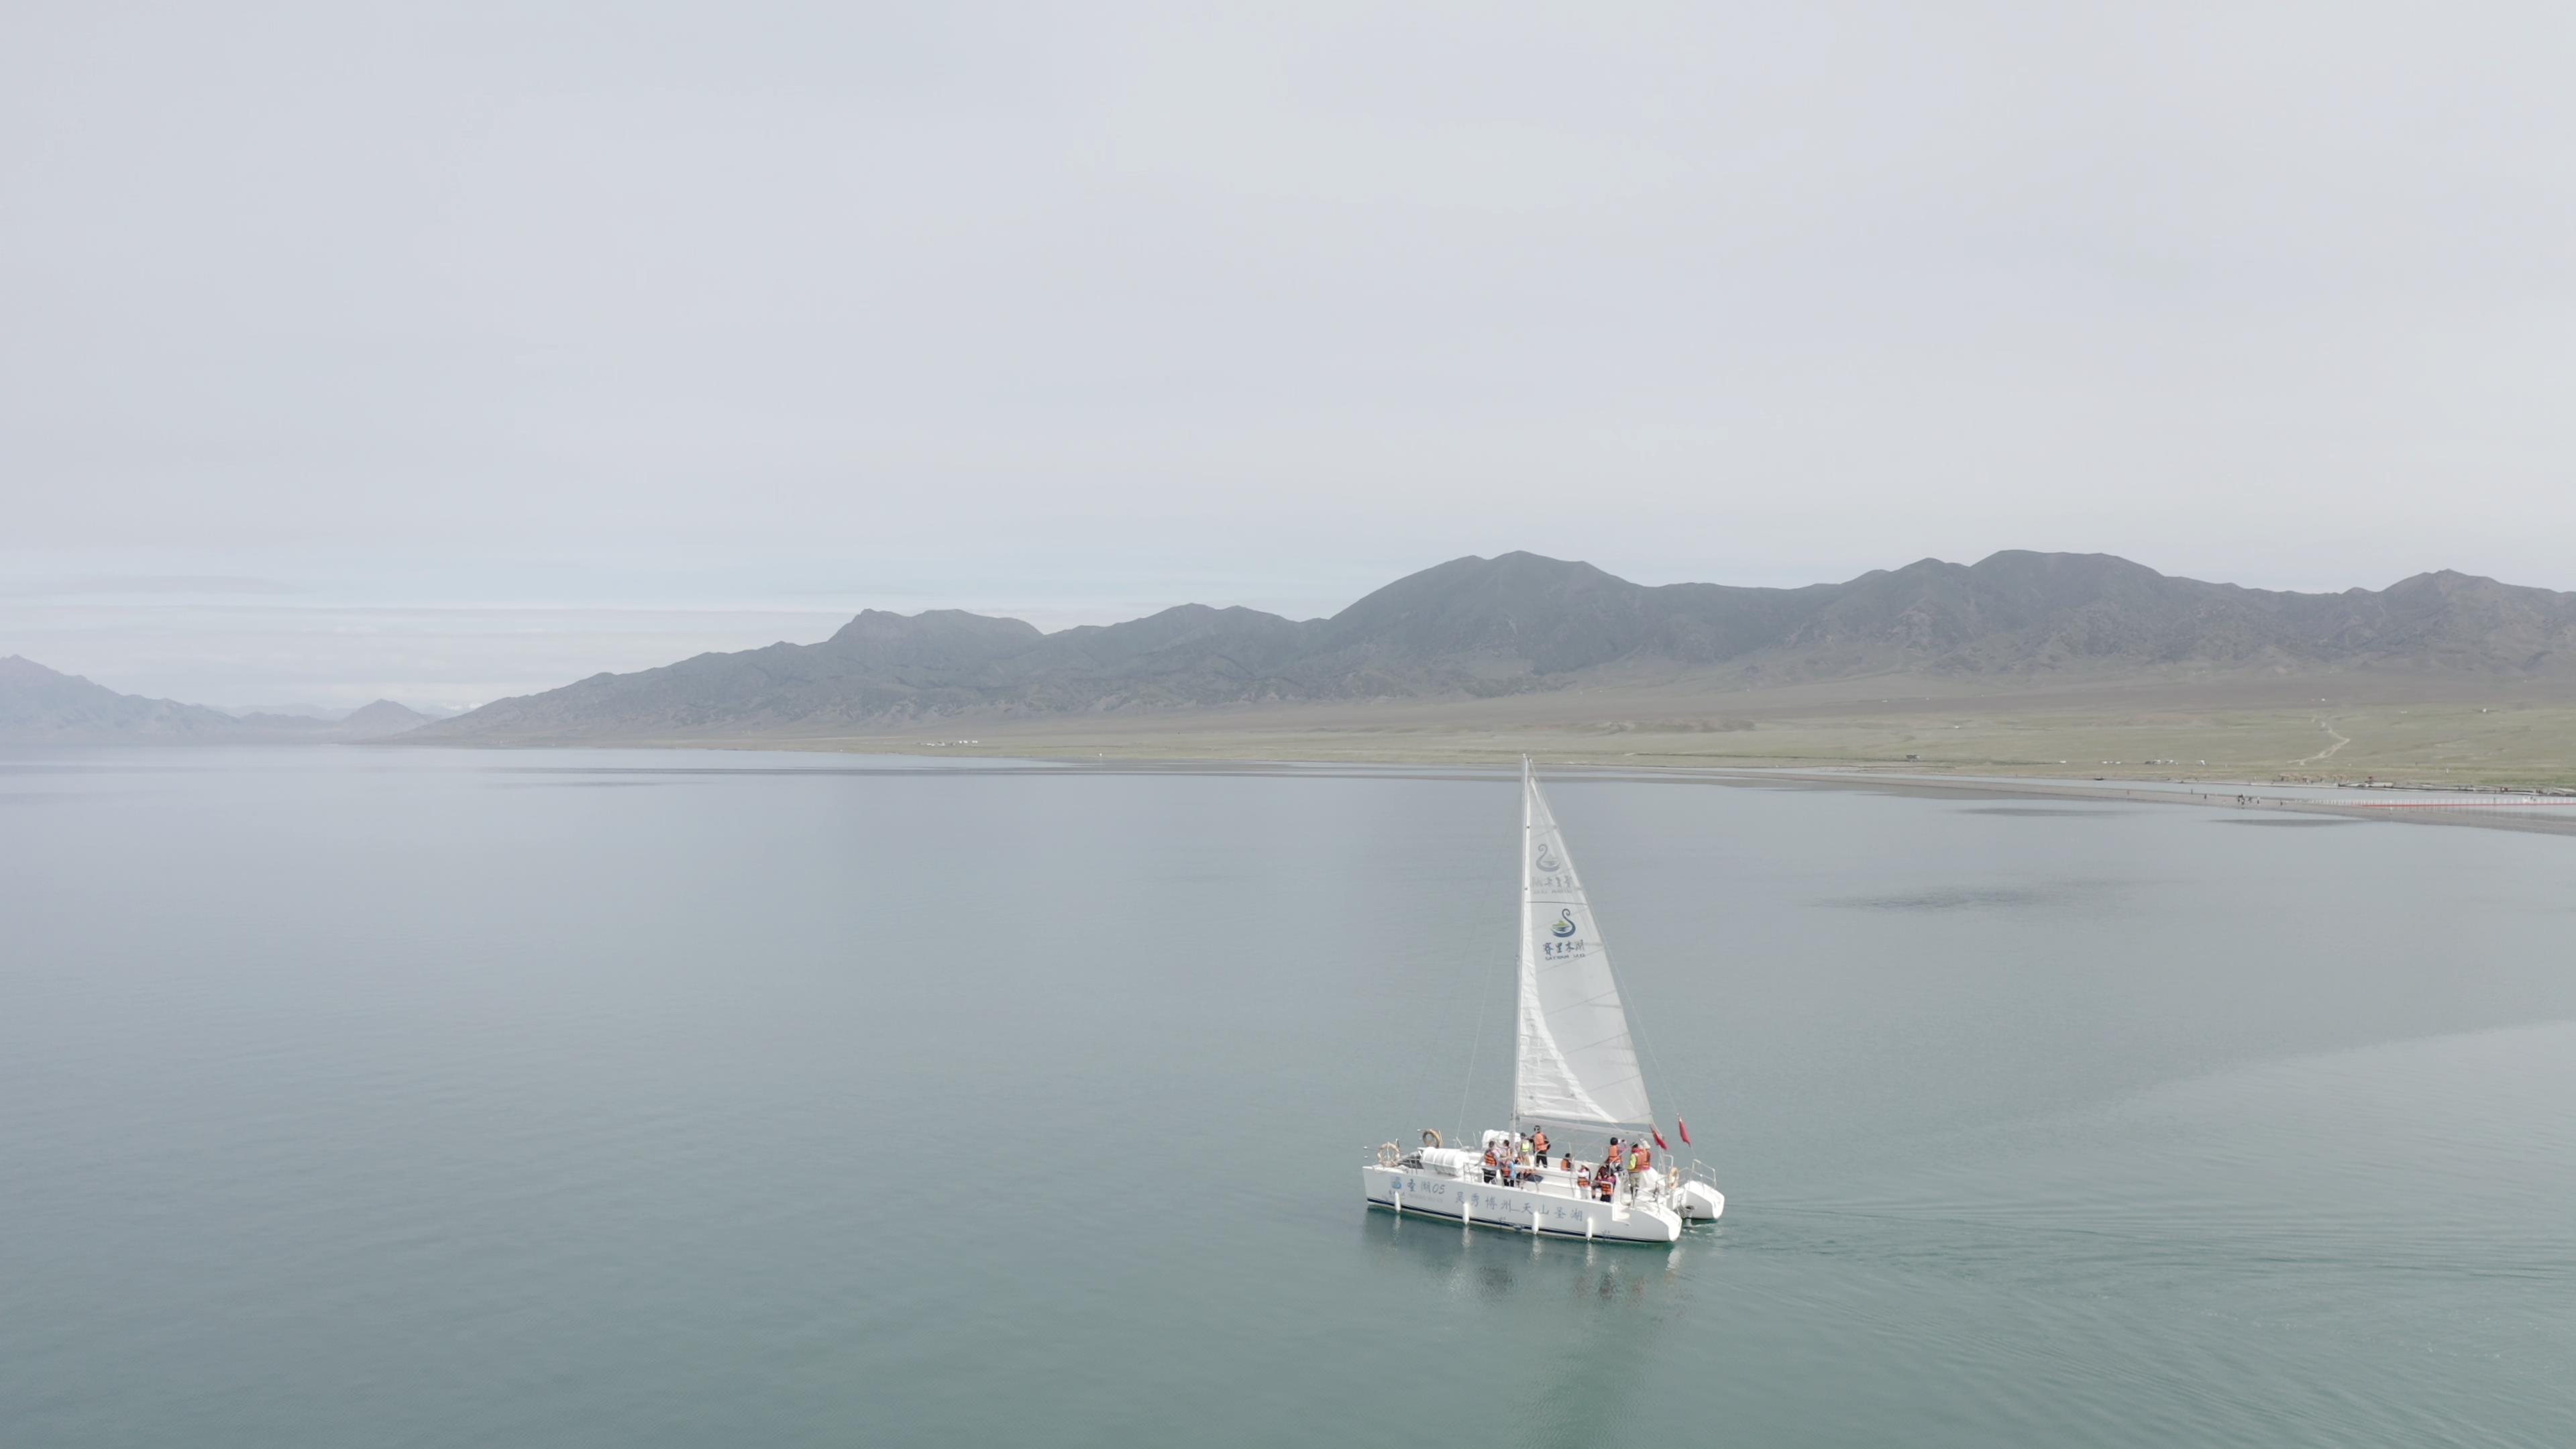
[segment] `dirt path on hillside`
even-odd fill
[[[2320,753],[2292,762],[2294,766],[2303,766],[2317,763],[2328,759],[2352,741],[2336,730],[2331,721],[2320,719],[2317,724],[2333,738],[2333,743]]]

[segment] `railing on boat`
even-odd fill
[[[1587,1174],[1598,1169],[1599,1163],[1579,1162],[1575,1174],[1561,1168],[1525,1169],[1539,1174],[1538,1182],[1509,1183],[1496,1178],[1490,1185],[1583,1201],[1600,1201],[1589,1187],[1578,1186],[1577,1173]],[[1374,1149],[1375,1159],[1380,1167],[1428,1170],[1419,1152],[1404,1152],[1391,1142]],[[1683,1181],[1676,1164],[1661,1171],[1657,1184],[1641,1198],[1650,1205],[1668,1205]],[[1629,1204],[1641,1201],[1635,1176],[1623,1170],[1615,1175],[1618,1187],[1612,1203]],[[1694,1158],[1687,1175],[1716,1189],[1713,1172],[1702,1162]],[[1456,1180],[1471,1180],[1482,1176],[1481,1166],[1455,1176]],[[1440,1169],[1440,1176],[1453,1176],[1445,1169]]]

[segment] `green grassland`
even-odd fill
[[[1862,767],[2035,776],[2349,781],[2576,788],[2576,692],[2466,680],[2153,680],[2010,688],[1893,676],[1815,686],[1720,692],[1649,683],[1425,703],[1411,701],[935,721],[903,731],[768,738],[763,745],[842,750],[1131,759],[1494,762],[1529,753],[1550,761],[1717,767]]]

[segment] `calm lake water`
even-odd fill
[[[2549,1445],[2576,1438],[2576,838],[2210,811],[1552,777],[1550,787],[1647,1036],[1657,1104],[1686,1118],[1730,1198],[1727,1218],[1668,1251],[1541,1242],[1365,1212],[1355,1170],[1371,1143],[1492,1123],[1504,1104],[1518,813],[1510,778],[1420,771],[1123,771],[751,754],[316,750],[0,754],[0,1444],[34,1446],[1189,1444],[1576,1444],[1646,1433],[1745,1445]]]

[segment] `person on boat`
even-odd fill
[[[1492,1144],[1488,1143],[1483,1155],[1483,1178],[1486,1183],[1492,1184],[1497,1181],[1499,1166],[1497,1152]]]
[[[1550,1150],[1550,1141],[1542,1125],[1534,1128],[1529,1144],[1539,1160],[1543,1163]]]
[[[1570,1175],[1575,1171],[1575,1162],[1569,1150],[1561,1155],[1559,1162],[1559,1170]]]

